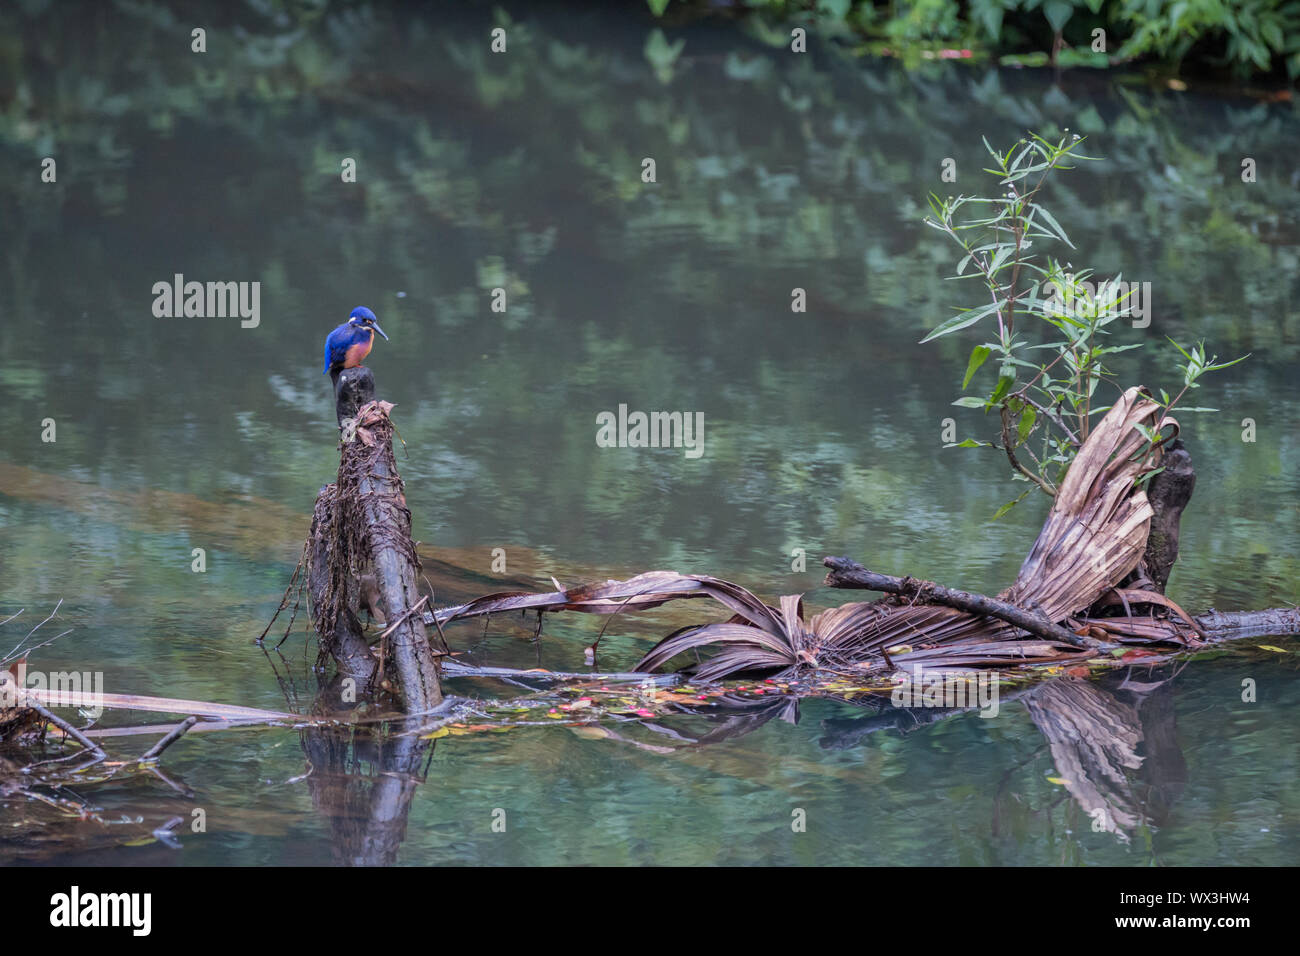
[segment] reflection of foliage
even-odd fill
[[[1106,66],[1109,54],[1120,60],[1153,57],[1174,68],[1189,60],[1200,66],[1228,66],[1239,74],[1281,72],[1293,79],[1300,71],[1300,8],[1290,0],[1251,0],[1242,4],[1221,0],[971,0],[964,4],[951,0],[819,0],[816,4],[791,0],[743,0],[733,6],[806,25],[810,20],[819,32],[833,34],[852,31],[877,42],[872,47],[919,63],[918,54],[942,46],[976,47],[1013,59],[1046,59],[1048,47],[1054,62]],[[754,31],[776,45],[789,41],[774,25],[765,24]],[[666,0],[649,0],[652,13],[682,18],[681,11],[669,9]],[[701,1],[682,4],[699,17],[714,12],[715,5]],[[1113,37],[1113,46],[1095,50],[1096,30]]]
[[[399,7],[342,3],[284,7],[201,6],[211,51],[200,61],[165,4],[124,1],[87,25],[46,6],[1,11],[0,160],[16,170],[0,187],[11,301],[29,304],[42,335],[1,325],[0,428],[25,435],[33,403],[78,424],[59,433],[60,460],[107,484],[142,481],[211,498],[251,494],[306,506],[337,460],[319,428],[328,396],[315,363],[319,337],[351,306],[369,300],[396,341],[374,359],[413,457],[402,465],[421,535],[447,544],[530,538],[574,560],[617,564],[699,566],[700,555],[722,556],[716,573],[760,567],[792,544],[873,540],[881,559],[938,579],[978,563],[987,583],[1010,578],[1017,548],[983,528],[995,493],[979,473],[944,470],[917,436],[947,412],[917,365],[915,341],[943,315],[951,290],[929,279],[947,256],[921,233],[917,213],[945,157],[955,156],[962,177],[979,166],[978,138],[1083,131],[1110,160],[1104,177],[1089,169],[1056,191],[1053,209],[1098,272],[1154,281],[1159,304],[1153,332],[1183,341],[1207,336],[1232,355],[1273,345],[1267,361],[1234,387],[1237,405],[1265,404],[1287,384],[1300,315],[1294,310],[1300,189],[1280,172],[1297,146],[1290,106],[1204,103],[1194,120],[1163,97],[1117,86],[1052,88],[1033,76],[927,67],[911,74],[832,55],[792,58],[743,39],[714,55],[690,32],[665,85],[645,57],[651,26],[628,32],[623,11],[573,33],[519,13],[507,55],[492,55],[485,39],[497,18],[486,5],[428,19]],[[705,409],[711,425],[707,470],[668,456],[615,456],[594,448],[589,414],[630,396],[654,406]],[[150,283],[178,271],[263,281],[264,326],[246,339],[218,322],[141,325]],[[1292,440],[1247,447],[1227,421],[1197,433],[1220,464],[1226,494],[1203,504],[1207,535],[1220,546],[1268,478],[1292,468]],[[916,537],[958,533],[972,551],[914,558]],[[138,577],[165,543],[149,540],[117,558]],[[60,156],[58,184],[35,188],[27,171],[46,154]],[[508,289],[508,322],[490,314],[481,282]],[[1259,162],[1259,184],[1238,182],[1243,142]],[[790,317],[787,294],[795,285],[809,289],[810,315]],[[938,361],[964,364],[970,346],[940,341]],[[359,182],[339,188],[340,157],[357,158]],[[122,552],[119,529],[96,529],[104,553]],[[655,156],[659,182],[641,183],[639,162]],[[1276,525],[1251,540],[1282,554]],[[182,359],[238,354],[241,367]],[[647,488],[674,489],[647,508]],[[1141,380],[1135,362],[1116,374]]]

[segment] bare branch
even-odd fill
[[[199,717],[191,715],[175,727],[165,736],[139,758],[137,762],[145,762],[155,760],[172,744],[178,740],[192,727],[198,722]]]
[[[850,559],[842,557],[825,557],[822,563],[830,569],[825,581],[827,586],[838,588],[855,588],[897,594],[913,598],[923,603],[937,603],[975,614],[996,617],[1046,640],[1062,642],[1078,647],[1096,647],[1095,643],[1045,618],[1015,605],[979,594],[945,587],[933,582],[908,577],[900,578],[871,571]]]

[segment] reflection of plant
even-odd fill
[[[680,38],[670,44],[661,29],[654,29],[648,36],[644,50],[646,58],[651,65],[659,82],[665,84],[671,82],[677,61],[685,45],[685,40]]]
[[[1006,191],[998,197],[929,197],[932,214],[924,222],[951,237],[964,251],[953,278],[978,278],[990,301],[963,311],[935,328],[921,341],[928,342],[996,316],[997,338],[975,347],[966,365],[963,390],[991,357],[999,369],[995,383],[986,396],[963,396],[954,405],[999,412],[1002,447],[1016,475],[1052,495],[1091,428],[1092,416],[1106,409],[1093,403],[1098,383],[1109,378],[1106,357],[1140,345],[1107,345],[1108,325],[1133,313],[1120,277],[1092,285],[1089,271],[1075,272],[1049,256],[1043,264],[1029,251],[1035,240],[1060,241],[1074,248],[1063,228],[1037,199],[1049,175],[1056,169],[1071,169],[1073,159],[1094,159],[1074,152],[1083,140],[1076,134],[1053,143],[1034,134],[1004,154],[985,143],[997,167],[988,170]],[[1142,431],[1154,446],[1170,411],[1205,372],[1226,368],[1243,359],[1221,363],[1206,355],[1203,342],[1187,350],[1173,343],[1186,361],[1177,366],[1185,384],[1174,398],[1161,390],[1161,415],[1155,428]],[[1033,345],[1016,324],[1020,316],[1041,321],[1051,328],[1051,340]],[[1047,350],[1051,361],[1031,361],[1027,356],[1031,350]],[[1041,425],[1042,431],[1037,454],[1027,443]],[[986,447],[994,444],[967,438],[958,447]],[[970,208],[977,210],[973,218],[957,212]]]
[[[804,263],[819,262],[818,294],[830,314],[868,318],[892,339],[907,340],[915,315],[946,315],[948,284],[914,282],[948,254],[921,225],[913,195],[918,169],[936,169],[978,122],[1002,132],[1033,128],[1052,140],[1051,119],[1114,143],[1102,176],[1095,164],[1051,181],[1049,206],[1075,242],[1123,259],[1087,263],[1111,271],[1139,260],[1160,271],[1166,331],[1184,345],[1202,336],[1232,357],[1268,342],[1275,350],[1235,393],[1243,404],[1262,404],[1289,386],[1286,361],[1300,337],[1300,314],[1293,307],[1300,221],[1300,190],[1279,164],[1260,162],[1260,187],[1224,189],[1248,141],[1258,157],[1294,153],[1298,137],[1290,108],[1236,99],[1202,101],[1192,117],[1174,95],[1123,84],[1053,87],[1047,77],[933,64],[924,73],[853,61],[836,46],[805,58],[778,51],[738,47],[726,61],[695,60],[712,81],[659,84],[643,53],[647,31],[595,30],[608,41],[594,46],[526,17],[510,29],[510,54],[493,55],[487,42],[466,44],[457,19],[428,18],[406,5],[332,6],[305,32],[240,16],[250,33],[299,35],[280,68],[195,71],[188,43],[120,16],[89,32],[51,5],[0,4],[0,34],[18,52],[0,66],[0,87],[17,91],[0,112],[0,150],[23,162],[70,148],[79,156],[50,190],[0,188],[14,294],[37,297],[50,260],[110,264],[130,219],[113,211],[184,187],[180,179],[211,142],[238,143],[248,156],[247,175],[221,206],[226,229],[245,238],[221,246],[231,275],[263,268],[263,301],[300,296],[303,257],[313,261],[312,298],[320,307],[352,298],[359,273],[413,294],[394,303],[414,378],[433,399],[402,431],[442,464],[436,491],[416,512],[470,528],[486,513],[507,525],[549,528],[511,470],[492,467],[489,451],[455,437],[469,428],[507,434],[537,414],[562,423],[568,452],[526,478],[537,498],[573,500],[611,528],[639,503],[640,486],[596,479],[623,467],[597,449],[551,380],[558,361],[579,380],[599,378],[618,355],[630,390],[675,389],[684,403],[712,401],[702,365],[722,360],[757,408],[717,413],[755,421],[742,440],[714,445],[726,507],[701,512],[686,494],[669,497],[636,536],[610,535],[610,562],[643,560],[646,540],[729,553],[773,536],[797,539],[811,526],[847,540],[935,519],[933,497],[908,495],[908,477],[928,467],[925,448],[905,442],[907,422],[877,420],[868,444],[853,434],[851,404],[791,409],[775,375],[821,376],[831,356],[824,348],[782,354],[783,338],[751,336],[744,356],[732,349],[740,320],[699,325],[695,363],[676,361],[682,323],[657,319],[664,306],[741,293],[759,308],[774,273],[802,285]],[[138,308],[135,273],[85,274],[50,325],[60,362],[11,361],[0,366],[0,387],[43,400],[71,386],[113,398],[83,408],[82,437],[131,421],[144,394],[99,359],[109,347],[129,365],[166,363],[166,336],[113,337],[113,326],[76,317]],[[277,368],[266,403],[251,409],[258,432],[230,429],[209,435],[212,456],[233,463],[235,479],[275,500],[294,500],[318,488],[322,448],[296,416],[319,399],[314,380]],[[510,293],[511,335],[539,358],[493,380],[493,403],[453,401],[479,387],[487,332],[475,262],[499,255],[528,298]],[[627,270],[628,304],[597,329],[579,317],[589,297],[553,278],[593,254],[599,269],[652,260],[656,268]],[[1224,414],[1204,423],[1223,472],[1253,494],[1261,471],[1286,467],[1290,445],[1241,443]],[[155,481],[202,495],[222,492],[225,471],[203,477],[165,454],[171,433],[143,427],[130,434],[137,452],[158,462]],[[245,407],[247,386],[237,377],[191,378],[180,398],[196,407]],[[41,66],[53,43],[59,62],[93,62],[101,45],[124,52],[100,68],[98,85]],[[639,461],[648,480],[707,490],[706,472],[678,473],[669,458]],[[336,189],[341,143],[368,143],[359,189]],[[904,396],[915,388],[912,362],[878,363],[875,387]],[[69,437],[83,468],[107,467],[116,446]],[[987,510],[979,477],[967,476],[980,491],[952,502],[972,534]],[[453,360],[421,372],[413,357],[435,353],[453,337],[476,362]],[[651,141],[673,144],[656,152],[660,185],[648,191],[635,173]],[[262,323],[275,354],[297,354],[299,329]],[[278,434],[275,475],[257,473],[263,434]],[[171,256],[171,239],[158,232],[130,239],[150,242],[149,262]],[[754,494],[774,503],[759,521],[733,520]],[[221,348],[220,324],[192,327],[198,348]],[[14,543],[27,567],[39,569],[46,557],[36,540]],[[296,98],[260,107],[256,79]],[[519,437],[540,455],[556,435],[536,428]],[[21,428],[22,402],[0,409],[0,430]],[[1219,499],[1232,517],[1250,518],[1243,494]],[[846,339],[834,358],[842,365],[870,352]],[[835,434],[810,445],[809,416],[818,416]],[[433,320],[422,320],[420,289],[438,291]],[[185,158],[149,147],[155,136],[195,152]],[[1270,548],[1287,554],[1286,525],[1272,525]],[[945,361],[956,362],[956,334],[935,343]],[[102,528],[98,548],[118,549],[114,528]],[[731,250],[726,271],[702,249]],[[894,452],[887,464],[869,450],[886,442]],[[140,2],[129,8],[167,13],[163,2]],[[1127,378],[1135,352],[1113,357]],[[21,332],[0,322],[0,346]],[[215,21],[229,5],[200,3]],[[781,465],[754,471],[754,454]],[[626,16],[607,6],[596,24]],[[1232,521],[1213,531],[1227,547]],[[446,54],[430,74],[430,49]],[[524,24],[534,41],[515,43]]]
[[[1287,0],[1085,0],[910,0],[885,4],[862,0],[819,0],[815,4],[787,0],[744,0],[735,6],[816,23],[819,32],[832,33],[849,29],[882,42],[909,61],[917,51],[941,44],[969,46],[985,44],[998,55],[1042,54],[1045,27],[1050,35],[1052,63],[1063,53],[1069,53],[1067,62],[1105,65],[1107,52],[1123,60],[1155,56],[1174,68],[1189,56],[1211,65],[1227,65],[1240,73],[1267,72],[1284,66],[1290,77],[1300,74],[1300,4]],[[1096,28],[1116,38],[1116,47],[1090,55]],[[663,16],[669,5],[668,0],[646,0],[654,16]],[[762,31],[778,44],[788,42],[788,37],[773,28]],[[710,4],[674,4],[675,17],[685,5],[712,12]]]
[[[952,0],[913,0],[913,2],[898,5],[894,16],[883,23],[883,31],[886,37],[895,43],[908,42],[914,43],[926,40],[949,40],[961,35],[963,27],[960,21],[960,11],[957,3]]]

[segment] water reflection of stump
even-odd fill
[[[395,863],[406,832],[407,818],[416,788],[425,781],[426,758],[431,758],[435,742],[405,731],[419,729],[421,722],[397,720],[374,729],[351,726],[316,726],[301,732],[302,747],[311,767],[307,782],[316,811],[329,822],[331,831],[331,854],[336,864],[354,866],[389,865]]]

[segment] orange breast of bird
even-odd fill
[[[374,337],[374,333],[372,330],[365,341],[349,347],[345,353],[344,368],[351,368],[359,366],[372,348]]]

